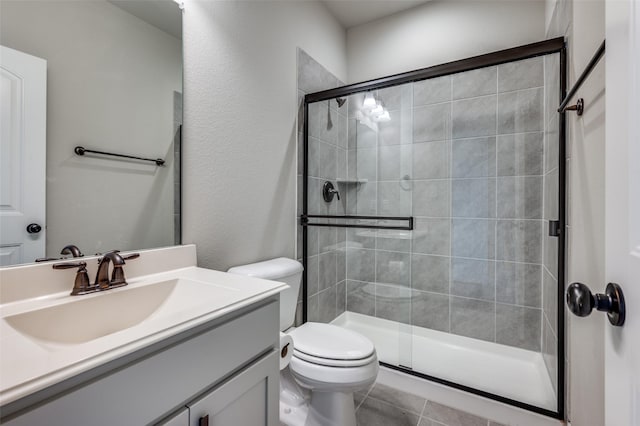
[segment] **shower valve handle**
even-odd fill
[[[606,312],[610,323],[615,326],[623,326],[625,319],[625,302],[622,290],[618,284],[613,283],[609,283],[606,288],[605,293],[592,294],[589,288],[584,284],[578,282],[574,282],[568,286],[566,293],[566,299],[568,307],[573,314],[580,317],[586,317],[591,313],[594,308],[599,311]]]
[[[333,201],[334,195],[336,196],[339,201],[340,197],[339,192],[330,181],[325,181],[324,185],[323,186],[323,198],[325,202],[329,202]]]

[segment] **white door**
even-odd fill
[[[606,281],[620,284],[624,292],[627,308],[625,324],[621,327],[613,327],[606,323],[605,342],[605,417],[607,426],[640,426],[640,4],[635,1],[608,1],[606,7],[606,184],[605,228],[606,242]],[[606,283],[594,283],[600,293]]]
[[[46,61],[42,59],[5,47],[0,45],[0,239],[0,266],[34,261],[37,257],[44,257],[45,249],[46,129]]]

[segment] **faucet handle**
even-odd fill
[[[111,279],[111,287],[115,286],[126,285],[126,281],[123,267],[124,263],[121,265],[114,263],[113,268]],[[133,253],[125,256],[121,256],[123,260],[132,260],[140,257],[140,253]]]
[[[75,258],[84,256],[78,247],[72,244],[68,244],[70,245],[67,245],[61,250],[60,254],[65,255],[71,255]]]
[[[69,294],[74,295],[78,295],[88,293],[93,291],[93,288],[90,284],[88,275],[86,267],[86,262],[70,262],[66,263],[60,263],[52,265],[53,269],[65,269],[78,268],[76,275],[72,292]]]

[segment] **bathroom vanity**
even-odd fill
[[[0,389],[2,423],[9,425],[132,425],[153,424],[176,425],[278,425],[278,358],[279,294],[287,285],[275,282],[233,275],[195,267],[195,246],[142,251],[139,263],[127,262],[128,286],[87,296],[68,296],[75,272],[63,273],[68,285],[54,277],[47,294],[47,286],[34,285],[22,293],[15,280],[19,275],[24,288],[29,280],[39,283],[38,274],[56,277],[50,265],[32,265],[1,270]]]

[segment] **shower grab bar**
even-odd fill
[[[165,160],[161,159],[153,159],[140,157],[124,154],[120,154],[101,151],[87,149],[81,146],[76,146],[74,149],[75,154],[82,156],[86,153],[93,153],[97,154],[117,157],[133,159],[143,161],[154,162],[158,166],[162,166],[165,164]]]
[[[401,230],[414,230],[414,218],[410,216],[403,217],[397,216],[372,216],[350,215],[303,215],[300,216],[301,221],[301,225],[306,227],[310,226],[329,227],[351,228],[372,229]],[[309,222],[309,219],[335,219],[358,220],[378,220],[401,221],[407,221],[407,226],[402,226],[373,225],[367,224],[352,224],[330,223],[313,223]]]
[[[592,71],[595,66],[601,59],[605,52],[605,39],[603,41],[598,49],[587,65],[582,73],[579,77],[574,85],[562,101],[557,111],[560,113],[564,113],[568,110],[573,110],[577,111],[578,115],[582,115],[584,107],[584,101],[581,97],[576,105],[568,106],[567,105]]]

